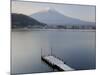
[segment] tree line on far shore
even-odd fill
[[[43,29],[96,29],[96,26],[94,25],[95,26],[91,25],[48,25],[44,23],[42,23],[34,19],[33,18],[22,14],[12,13],[11,16],[11,25],[13,26],[10,26],[14,29],[21,28],[27,28],[31,29],[32,27],[32,29],[36,28]]]

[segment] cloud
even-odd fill
[[[26,3],[28,2],[22,2],[18,1],[20,2],[16,1],[12,1],[12,7],[11,7],[12,9],[12,13],[21,13],[26,15],[30,15],[37,12],[44,11],[48,10],[50,8],[45,8],[37,6],[36,8],[32,3],[33,2]]]

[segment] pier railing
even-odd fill
[[[41,47],[41,57],[42,61],[43,61],[49,65],[49,66],[53,68],[54,69],[52,70],[57,69],[60,71],[73,70],[74,70],[74,69],[65,64],[65,62],[60,58],[54,55],[55,54],[51,51],[53,51],[51,47],[50,52],[51,53],[45,54],[43,54],[43,50],[44,51]]]
[[[41,48],[41,56],[48,56],[53,55],[52,48],[48,49],[49,50]]]

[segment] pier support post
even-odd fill
[[[51,49],[51,57],[52,55],[52,47]]]

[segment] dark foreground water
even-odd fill
[[[32,31],[12,31],[11,45],[12,55],[11,72],[14,73],[26,73],[43,72],[49,72],[54,71],[48,65],[41,61],[41,47],[43,51],[43,55],[48,55],[50,52],[51,47],[52,49],[52,53],[58,57],[64,60],[66,64],[75,69],[76,70],[93,69],[95,69],[95,59],[96,55],[95,38],[95,31],[93,30],[36,30]]]

